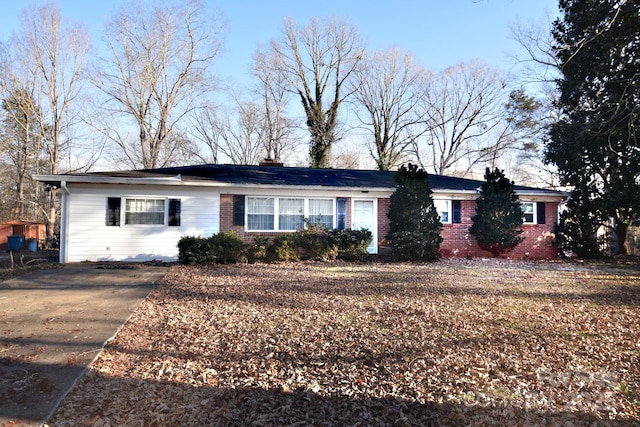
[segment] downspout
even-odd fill
[[[68,229],[69,225],[68,212],[68,198],[71,193],[70,192],[67,186],[66,181],[60,181],[60,187],[62,191],[61,202],[61,212],[60,237],[59,262],[64,264],[68,262],[68,251],[67,247],[68,243]]]

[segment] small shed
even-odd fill
[[[39,243],[45,240],[46,236],[46,224],[42,223],[15,220],[13,221],[0,222],[0,251],[9,251],[9,236],[23,236],[25,241],[32,238],[37,239]]]

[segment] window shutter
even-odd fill
[[[347,212],[347,198],[336,198],[336,208],[337,212],[336,225],[337,229],[342,230],[346,230]]]
[[[233,195],[233,226],[245,226],[245,195]]]
[[[546,223],[545,216],[545,205],[547,205],[543,202],[538,202],[536,203],[537,215],[537,223],[540,224],[544,224]]]
[[[121,198],[117,197],[109,197],[107,200],[106,225],[109,226],[120,226],[121,208]]]
[[[460,223],[462,222],[461,209],[461,201],[459,200],[452,200],[452,223]]]
[[[181,226],[181,199],[169,199],[168,216],[168,226]]]

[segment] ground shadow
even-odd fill
[[[135,378],[115,378],[88,371],[77,386],[48,421],[49,426],[70,425],[89,425],[100,421],[102,425],[124,425],[239,426],[255,425],[264,426],[332,426],[337,425],[396,426],[510,425],[516,423],[520,425],[634,425],[633,422],[604,420],[582,413],[529,411],[512,407],[488,408],[414,401],[392,397],[369,397],[364,393],[349,395],[333,395],[320,390],[291,390],[251,387],[221,387],[213,385],[179,383]]]

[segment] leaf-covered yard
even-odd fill
[[[425,265],[319,263],[198,267],[175,266],[93,364],[50,421],[50,425],[132,425],[463,425],[637,425],[640,414],[640,271],[630,267],[585,266],[565,263],[449,260]]]

